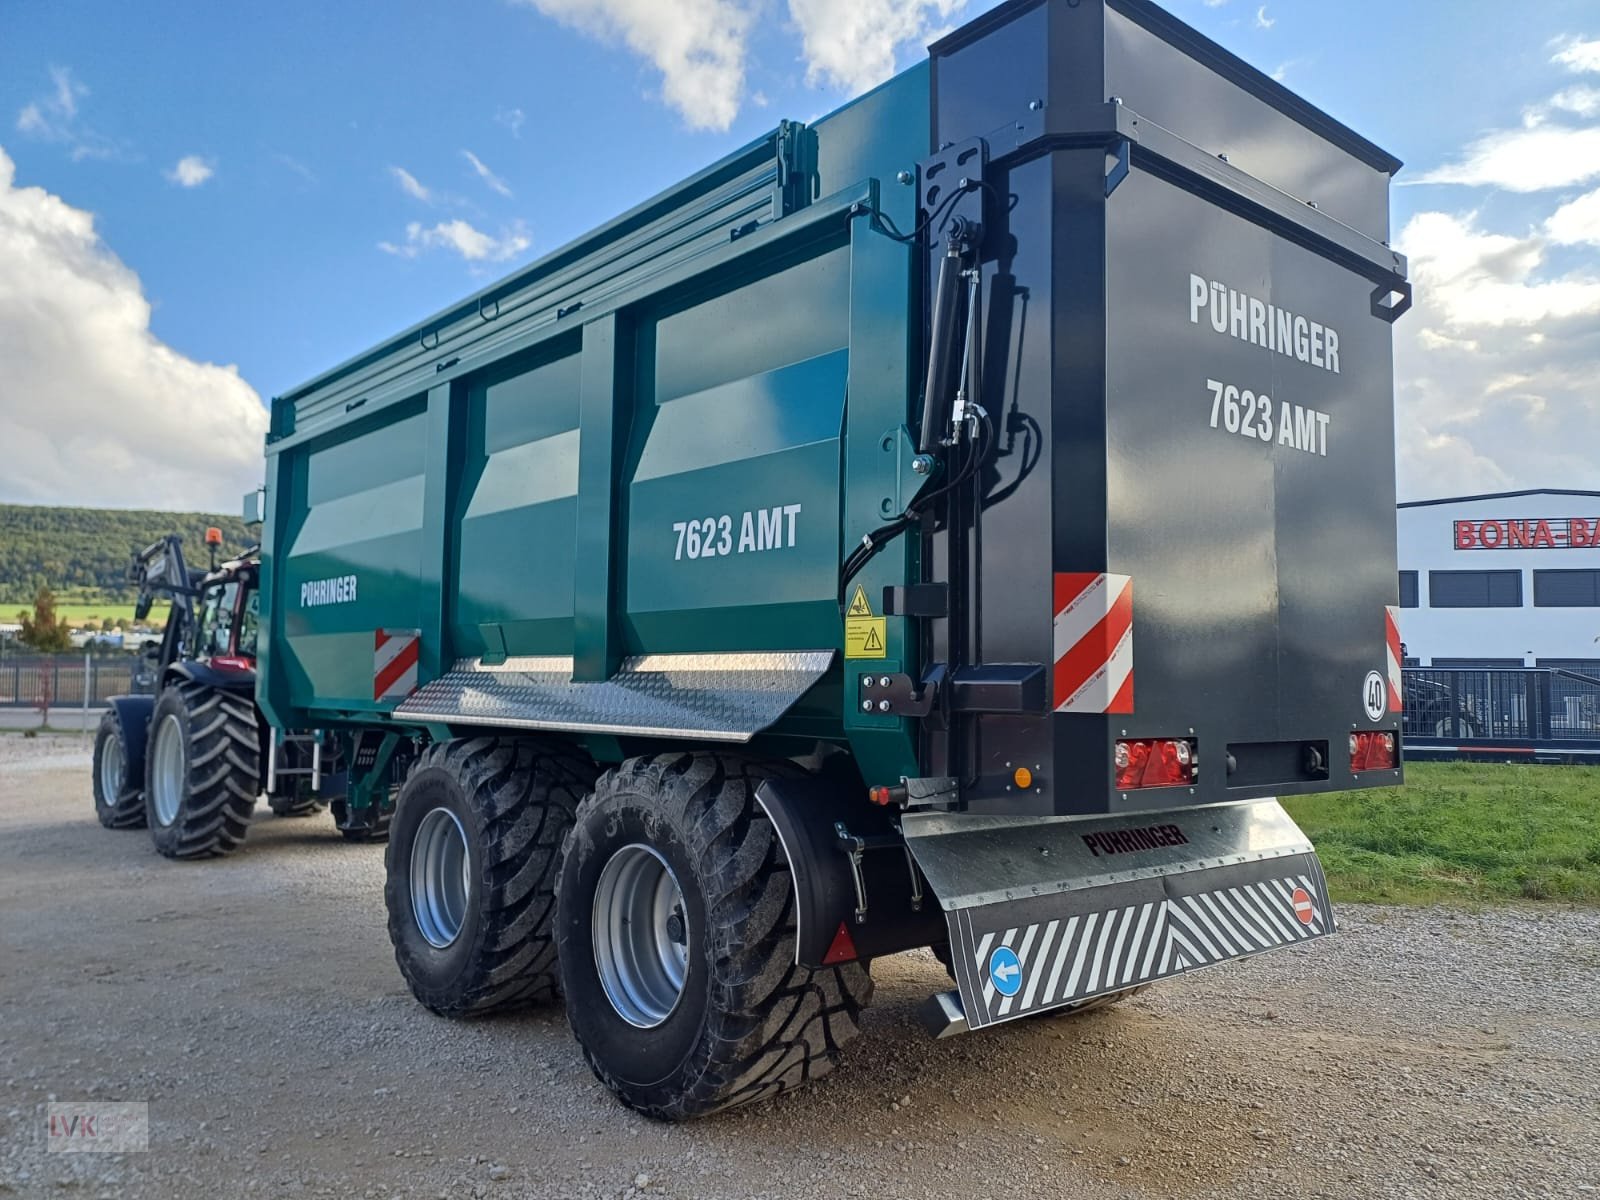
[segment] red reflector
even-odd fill
[[[1195,743],[1186,739],[1117,740],[1114,750],[1114,762],[1116,769],[1116,787],[1120,790],[1191,785],[1197,776],[1198,757]]]
[[[822,960],[822,965],[831,965],[856,960],[859,956],[846,924],[842,920],[829,947]]]
[[[247,671],[254,669],[254,663],[251,659],[241,656],[219,656],[212,657],[210,662],[213,667],[223,670]]]
[[[876,786],[869,788],[868,797],[871,803],[881,806],[887,806],[891,801],[890,789],[886,786]]]
[[[1394,733],[1389,731],[1352,732],[1349,739],[1351,772],[1394,769],[1397,764],[1396,737]]]

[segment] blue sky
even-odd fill
[[[788,117],[811,119],[921,56],[926,38],[991,6],[951,0],[400,0],[384,5],[10,0],[0,12],[0,150],[15,167],[0,202],[0,350],[31,364],[0,397],[16,464],[0,476],[0,500],[231,505],[258,457],[260,429],[249,408],[587,229]],[[1573,434],[1600,431],[1600,395],[1583,373],[1600,365],[1600,199],[1573,209],[1600,181],[1600,7],[1591,0],[1541,0],[1516,12],[1488,0],[1169,1],[1173,12],[1408,162],[1394,195],[1394,230],[1418,243],[1432,294],[1400,327],[1402,491],[1600,483],[1593,454],[1572,447]],[[216,461],[204,474],[179,466],[209,446]],[[72,324],[115,331],[80,345]]]

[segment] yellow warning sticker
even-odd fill
[[[849,618],[871,617],[874,615],[863,586],[858,584],[845,615]]]
[[[886,617],[860,617],[850,616],[845,621],[845,653],[847,659],[886,658]]]

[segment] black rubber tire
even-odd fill
[[[1028,1016],[1047,1018],[1076,1016],[1114,1005],[1129,999],[1148,989],[1152,984],[1142,984],[1063,1006],[1038,1011]],[[946,942],[930,946],[929,950],[942,965],[953,982],[955,978],[950,945]]]
[[[136,780],[130,780],[126,745],[120,723],[113,712],[109,711],[104,714],[97,730],[93,754],[93,797],[97,818],[103,827],[114,830],[141,828],[147,823],[143,797]],[[122,765],[113,797],[104,794],[102,771],[103,758],[108,747],[113,744],[120,748]]]
[[[569,1020],[595,1076],[629,1107],[656,1119],[680,1120],[776,1095],[828,1073],[859,1030],[860,1014],[870,1001],[873,981],[864,963],[814,969],[795,965],[794,897],[790,871],[780,841],[753,794],[763,779],[794,772],[790,764],[759,764],[729,756],[684,752],[629,760],[604,775],[579,810],[560,876],[558,915],[561,973]],[[690,950],[683,988],[675,1007],[659,1025],[645,1030],[627,1023],[608,998],[596,966],[591,923],[595,893],[602,869],[617,850],[636,842],[649,846],[668,862],[682,890]]]
[[[373,801],[379,805],[376,820],[370,827],[346,828],[347,811],[345,798],[339,798],[329,801],[329,809],[342,836],[348,841],[358,843],[382,843],[389,840],[395,808],[379,799]]]
[[[323,807],[323,801],[316,795],[297,792],[289,795],[268,797],[268,806],[276,816],[290,818],[308,817],[317,814]]]
[[[434,744],[419,756],[397,798],[386,859],[385,897],[389,932],[399,970],[420,1003],[448,1018],[475,1015],[554,999],[558,985],[554,931],[555,890],[562,849],[580,799],[590,791],[597,771],[591,760],[562,743],[535,739],[475,738]],[[423,935],[413,910],[410,863],[418,829],[426,814],[438,807],[448,808],[460,822],[467,837],[469,887],[462,926],[451,945],[436,949]]]
[[[163,688],[153,711],[145,759],[145,809],[151,837],[157,851],[168,858],[189,859],[229,854],[243,842],[259,791],[260,746],[254,704],[250,697],[190,682],[180,682]],[[158,819],[152,783],[158,760],[158,743],[168,716],[177,718],[184,750],[184,785],[173,823],[164,827]]]

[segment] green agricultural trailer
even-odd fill
[[[398,966],[421,1003],[450,1017],[560,997],[594,1073],[629,1106],[677,1119],[772,1095],[825,1073],[857,1031],[874,957],[929,946],[953,980],[925,1009],[936,1035],[1096,1006],[1178,973],[1327,935],[1335,926],[1315,853],[1275,797],[1396,783],[1399,773],[1391,326],[1410,301],[1404,260],[1388,247],[1388,186],[1400,162],[1144,0],[1015,0],[941,40],[924,62],[828,117],[778,128],[612,222],[273,401],[267,448],[258,703],[277,727],[336,730],[345,741],[350,807],[394,805],[385,897]]]

